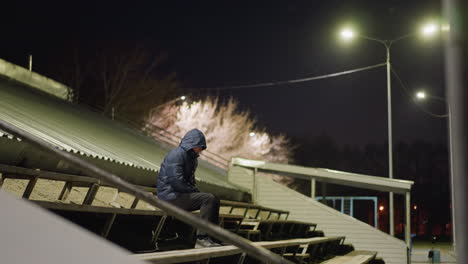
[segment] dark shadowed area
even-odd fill
[[[257,88],[224,89],[225,87],[304,78],[360,68],[385,62],[385,49],[381,44],[361,39],[346,44],[337,37],[341,25],[353,24],[361,34],[384,40],[395,39],[405,34],[417,32],[422,23],[440,18],[440,1],[370,1],[281,1],[202,1],[74,2],[58,2],[53,4],[41,2],[2,4],[0,58],[27,67],[29,54],[33,54],[33,70],[58,80],[66,79],[68,67],[76,56],[90,64],[86,67],[91,70],[101,54],[113,49],[122,50],[139,47],[151,56],[165,56],[159,72],[174,73],[180,85],[174,96],[185,94],[190,97],[219,96],[223,98],[235,97],[245,109],[249,109],[269,132],[287,134],[297,146],[295,163],[382,176],[388,176],[387,143],[387,85],[385,67],[314,81]],[[427,113],[446,114],[446,105],[440,100],[414,101],[415,92],[422,89],[434,96],[445,97],[441,36],[427,39],[415,36],[396,42],[391,49],[391,63],[398,76],[392,73],[392,113],[395,178],[412,180],[416,182],[413,201],[418,204],[437,225],[442,226],[449,222],[449,172],[447,142],[447,119],[434,117]],[[101,105],[101,94],[84,86],[81,91],[85,103]]]

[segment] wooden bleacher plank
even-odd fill
[[[257,212],[255,218],[258,218],[261,211],[268,211],[269,213],[267,219],[271,216],[272,212],[278,215],[278,220],[281,216],[282,215],[286,215],[284,219],[288,219],[289,211],[282,210],[271,208],[266,207],[254,204],[241,202],[233,201],[221,200],[221,206],[230,206],[231,208],[230,212],[231,212],[236,208],[244,208],[246,209],[245,214],[250,209],[257,209]]]
[[[259,221],[254,221],[246,222],[242,221],[240,225],[238,226],[237,230],[230,230],[250,240],[254,239],[254,241],[259,241],[261,236],[260,230],[258,230]]]
[[[167,264],[176,263],[198,261],[212,258],[223,257],[232,255],[241,254],[242,250],[234,246],[220,246],[222,247],[205,248],[195,249],[177,250],[154,253],[139,254],[135,255],[138,259],[150,262],[151,263],[163,263]],[[303,244],[317,244],[331,241],[335,239],[341,239],[341,237],[323,237],[319,238],[297,239],[278,241],[273,241],[251,242],[255,245],[270,249],[279,248],[283,248],[302,245]]]
[[[371,262],[375,258],[377,254],[376,252],[368,251],[353,251],[343,256],[338,256],[323,262],[320,264],[366,264]]]
[[[30,179],[33,177],[37,177],[43,179],[72,182],[101,183],[98,179],[91,177],[66,174],[53,172],[43,171],[25,168],[19,167],[11,166],[0,164],[0,172],[4,173],[8,173],[8,178],[26,179]]]
[[[42,207],[53,210],[76,211],[82,212],[105,213],[113,214],[136,215],[148,215],[161,216],[166,214],[163,210],[152,210],[132,209],[120,208],[108,207],[104,207],[89,205],[72,204],[42,201],[36,201],[32,201],[32,202]]]
[[[192,249],[176,250],[153,253],[139,254],[135,255],[141,260],[144,260],[153,263],[165,263],[167,264],[202,260],[210,258],[224,257],[232,255],[241,254],[242,250],[234,246],[223,246],[219,247]],[[294,239],[279,241],[273,241],[251,242],[255,245],[269,249],[286,247],[297,246],[309,243],[313,244],[326,242],[334,238],[310,238],[308,239]]]
[[[311,230],[315,230],[317,224],[300,221],[279,219],[277,220],[267,219],[245,219],[240,226],[246,227],[251,226],[255,223],[255,228],[250,228],[253,230],[260,230],[260,236],[262,240],[275,240],[288,239],[300,237],[306,237],[307,232]],[[275,227],[277,229],[272,229]]]
[[[261,223],[267,224],[280,223],[289,223],[302,224],[307,225],[314,228],[315,229],[317,225],[316,223],[307,222],[303,221],[294,220],[276,219],[245,219],[244,222],[253,222],[257,221]]]

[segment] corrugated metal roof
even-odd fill
[[[320,168],[306,167],[301,166],[253,160],[236,157],[232,159],[231,164],[248,168],[254,168],[265,171],[285,173],[293,177],[307,179],[315,178],[320,181],[329,183],[338,184],[360,188],[404,194],[411,191],[411,187],[415,183],[412,181],[396,179],[391,179],[383,177],[374,176],[333,170]]]
[[[154,186],[156,179],[156,173],[168,149],[156,141],[92,111],[37,91],[21,84],[10,80],[0,78],[0,118],[45,140],[61,149],[84,156],[89,160],[102,165],[107,169],[111,169],[119,175],[133,183],[148,186]],[[239,188],[227,181],[227,171],[219,169],[215,169],[208,164],[202,162],[197,172],[198,181],[218,185],[227,189],[239,190]],[[0,132],[1,137],[13,138],[6,133]],[[4,149],[0,153],[9,152]]]

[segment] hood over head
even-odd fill
[[[186,151],[193,149],[195,147],[201,147],[202,149],[206,149],[207,147],[205,137],[203,133],[199,130],[197,129],[193,129],[189,131],[188,131],[182,139],[180,143],[180,147],[181,147]]]

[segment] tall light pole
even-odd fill
[[[416,35],[416,33],[412,33],[401,36],[392,40],[383,40],[359,34],[354,33],[352,29],[345,29],[340,32],[343,39],[349,40],[355,37],[355,36],[361,38],[372,41],[377,42],[381,44],[385,47],[386,51],[386,62],[387,84],[387,98],[388,142],[388,174],[389,178],[393,179],[393,150],[392,127],[392,120],[391,87],[391,59],[390,52],[392,45],[396,42]],[[394,196],[393,192],[389,192],[389,215],[390,235],[394,236]],[[424,26],[421,31],[422,35],[428,36],[433,34],[437,32],[438,28],[439,27],[432,23]]]
[[[443,101],[446,105],[446,108],[449,114],[442,115],[438,115],[430,114],[433,116],[439,118],[448,118],[448,126],[449,148],[450,171],[451,183],[451,200],[452,206],[451,210],[452,216],[452,224],[453,244],[454,250],[456,245],[456,228],[455,217],[454,194],[454,187],[452,178],[453,176],[453,152],[452,129],[452,123],[451,106],[445,98],[428,94],[423,91],[418,91],[416,95],[417,100],[434,99],[439,101]]]

